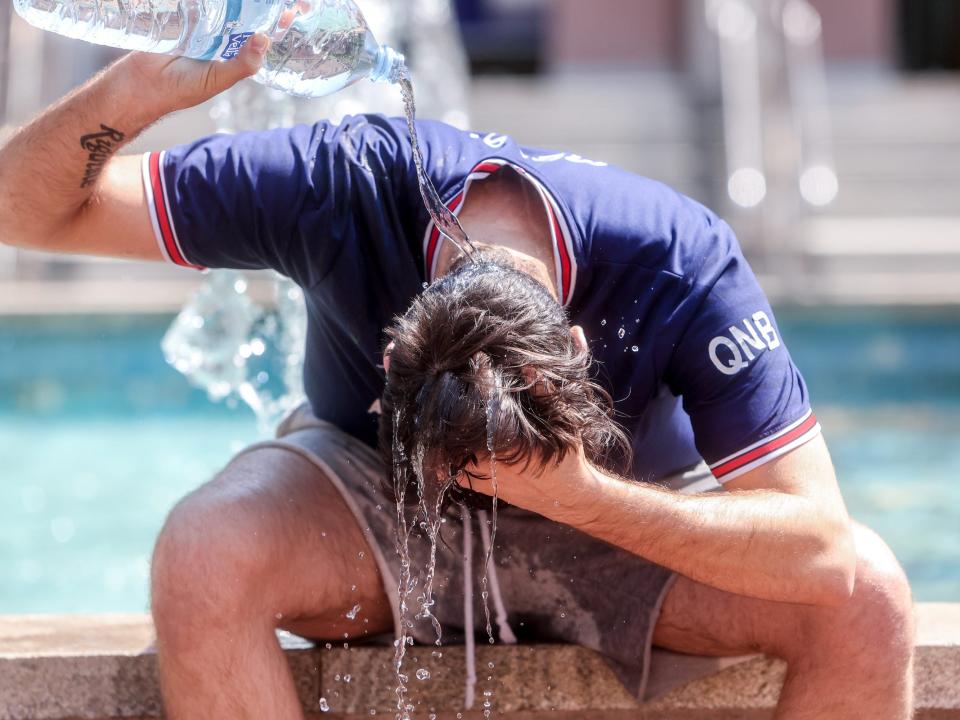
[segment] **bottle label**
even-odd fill
[[[247,41],[254,33],[252,32],[240,32],[242,33],[230,34],[227,41],[226,46],[219,56],[221,59],[228,60],[232,59],[238,55],[240,51]]]
[[[204,50],[193,56],[205,60],[223,59],[229,60],[235,57],[247,41],[256,31],[267,29],[275,17],[275,7],[283,0],[227,0],[224,23],[219,29],[219,33],[210,39]]]

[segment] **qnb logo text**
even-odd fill
[[[726,334],[716,337],[709,343],[708,352],[711,362],[724,375],[734,375],[745,369],[763,352],[774,350],[782,345],[776,330],[768,315],[762,311],[758,311],[749,318],[745,318],[740,325],[733,325],[728,329]]]

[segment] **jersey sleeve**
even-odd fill
[[[687,313],[690,318],[675,347],[667,378],[673,392],[682,396],[684,408],[691,420],[697,448],[719,482],[724,483],[791,451],[820,434],[820,427],[812,411],[805,382],[787,350],[769,304],[728,226],[718,222],[701,280]]]
[[[235,135],[221,134],[143,157],[143,181],[156,238],[165,257],[177,265],[196,268],[273,269],[306,287],[321,280],[336,256],[337,248],[356,233],[355,205],[368,203],[370,198],[390,192],[399,175],[394,170],[397,144],[391,136],[361,115],[340,125],[325,122],[314,125]]]

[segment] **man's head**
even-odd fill
[[[429,286],[387,332],[390,340],[387,383],[382,402],[380,445],[385,461],[394,467],[395,481],[412,482],[416,475],[414,464],[422,463],[424,477],[450,479],[494,449],[499,462],[531,464],[535,469],[559,459],[582,443],[589,460],[611,470],[629,457],[628,439],[613,421],[610,397],[588,377],[592,361],[580,328],[571,328],[565,312],[546,288],[518,265],[514,255],[503,249],[485,247],[470,261],[461,259],[452,265],[449,273]]]

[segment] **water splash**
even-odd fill
[[[395,692],[397,696],[397,720],[410,720],[406,699],[408,678],[403,672],[403,665],[408,641],[412,641],[410,634],[413,624],[409,616],[408,600],[413,590],[414,579],[412,575],[409,542],[412,525],[408,520],[406,511],[407,473],[407,457],[399,438],[399,428],[404,419],[401,411],[398,410],[393,419],[393,446],[394,484],[398,525],[396,550],[400,560],[400,568],[398,590],[400,622],[400,632],[395,644],[394,668],[397,684]]]
[[[493,634],[489,601],[488,578],[490,565],[493,561],[493,551],[496,539],[498,508],[498,488],[496,470],[496,461],[495,438],[499,407],[499,394],[495,380],[486,404],[486,443],[489,454],[490,474],[492,489],[492,508],[490,526],[491,537],[484,561],[481,582],[481,595],[483,603],[488,641],[491,645],[495,642]]]
[[[454,214],[441,200],[432,182],[426,173],[415,124],[416,108],[412,82],[408,70],[402,67],[395,81],[399,84],[403,99],[405,114],[413,151],[413,158],[416,170],[420,192],[426,208],[438,230],[456,246],[466,257],[471,258],[476,249]]]
[[[400,577],[398,590],[401,632],[396,642],[394,666],[397,683],[397,720],[411,720],[410,714],[414,708],[406,699],[409,677],[403,670],[407,646],[413,644],[410,599],[420,583],[413,571],[410,550],[410,541],[418,527],[429,542],[429,558],[422,581],[422,593],[418,596],[419,612],[416,617],[430,620],[436,633],[436,645],[442,645],[442,627],[430,608],[434,605],[433,588],[438,540],[442,519],[441,508],[446,492],[453,483],[452,477],[445,485],[439,486],[435,483],[427,483],[424,471],[425,447],[418,445],[409,459],[399,439],[399,427],[404,418],[399,410],[394,417],[393,430],[393,447],[394,477],[398,528],[397,551],[400,561]],[[411,518],[407,513],[408,465],[412,471],[419,501]]]
[[[261,433],[269,434],[283,415],[301,403],[303,397],[302,368],[306,339],[306,313],[302,291],[288,280],[278,279],[275,284],[275,301],[272,307],[263,306],[250,297],[246,280],[240,272],[220,271],[213,274],[182,309],[163,339],[162,346],[166,361],[187,377],[191,384],[206,390],[212,401],[241,399],[255,411]]]
[[[423,591],[419,597],[420,611],[417,617],[423,619],[430,619],[436,634],[435,644],[439,647],[442,643],[442,629],[438,619],[434,615],[431,609],[435,603],[433,595],[433,588],[436,566],[437,542],[442,520],[441,509],[446,490],[454,483],[450,478],[445,485],[437,489],[435,498],[430,503],[429,491],[437,486],[433,483],[428,484],[424,475],[423,466],[424,450],[421,444],[417,450],[414,466],[419,502],[417,515],[421,529],[425,532],[429,543],[429,555],[423,585]]]

